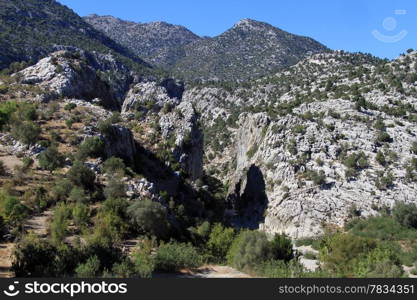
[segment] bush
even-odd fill
[[[234,241],[227,255],[227,259],[229,264],[235,267],[240,270],[253,270],[256,266],[274,258],[271,250],[271,245],[268,241],[266,234],[262,232],[256,231],[242,231]]]
[[[54,262],[56,253],[56,249],[49,243],[45,240],[42,240],[34,236],[27,236],[22,241],[17,244],[14,253],[15,259],[12,266],[12,269],[15,273],[16,277],[33,277],[54,276],[55,270]]]
[[[77,275],[77,277],[82,278],[94,278],[98,276],[100,271],[100,261],[99,259],[96,255],[89,258],[88,258],[86,262],[78,265],[75,271]]]
[[[82,227],[88,224],[89,218],[89,207],[82,203],[77,203],[73,206],[72,211],[72,215],[74,223],[79,227]]]
[[[377,135],[376,142],[377,144],[386,143],[391,143],[393,140],[390,135],[386,132],[381,132]]]
[[[159,203],[153,201],[149,199],[144,199],[142,200],[137,200],[132,204],[128,207],[127,211],[133,222],[142,231],[147,234],[156,236],[160,238],[166,237],[169,229],[169,225],[167,219],[167,213],[166,208]]]
[[[78,203],[87,203],[89,200],[87,195],[86,194],[84,189],[80,187],[76,186],[74,186],[69,194],[68,199],[69,202]]]
[[[294,258],[293,248],[292,241],[284,234],[275,234],[274,237],[270,243],[271,243],[271,247],[272,255],[273,259],[278,260],[290,261],[290,260]]]
[[[107,199],[112,198],[122,198],[126,197],[126,187],[124,183],[120,180],[114,179],[116,178],[111,178],[108,183],[104,190],[104,193]]]
[[[287,262],[280,260],[272,260],[274,261],[269,261],[261,264],[261,265],[255,267],[255,272],[260,276],[268,278],[300,278],[307,277],[307,272],[302,264],[296,260],[292,260]]]
[[[5,193],[0,191],[0,216],[2,216],[6,223],[13,225],[19,224],[27,215],[28,210],[27,207],[22,204],[19,199],[13,196],[8,195]]]
[[[73,185],[71,181],[67,179],[60,179],[62,180],[57,180],[52,188],[52,197],[53,197],[55,201],[66,201],[70,193],[74,186]]]
[[[193,246],[189,244],[186,244],[171,242],[166,244],[162,244],[159,248],[155,257],[156,269],[160,271],[173,272],[177,271],[184,268],[195,268],[200,266],[203,262],[201,257]]]
[[[41,132],[41,128],[37,125],[30,121],[17,121],[19,122],[15,122],[12,126],[11,131],[12,136],[24,144],[31,146],[31,145],[35,144],[38,140]]]
[[[77,154],[77,158],[81,160],[85,160],[88,157],[96,158],[101,157],[104,155],[104,142],[98,137],[87,137],[84,141],[80,146]]]
[[[53,220],[50,225],[51,238],[54,243],[58,245],[59,244],[63,242],[68,232],[69,219],[71,212],[71,211],[68,206],[67,206],[63,203],[61,203],[57,205],[57,206],[54,210]]]
[[[114,264],[112,270],[114,275],[119,278],[132,278],[135,273],[135,266],[133,262],[128,258],[125,258],[119,263]]]
[[[355,236],[351,234],[341,233],[337,233],[326,238],[323,242],[323,244],[320,250],[320,260],[323,264],[323,269],[337,276],[346,276],[350,277],[354,275],[354,270],[359,258],[363,255],[365,255],[376,247],[376,242],[365,238]]]
[[[214,226],[209,236],[209,239],[207,243],[207,248],[210,252],[214,259],[220,263],[225,262],[227,254],[232,244],[236,234],[234,228],[227,228],[223,227],[220,223],[214,224]]]
[[[416,154],[417,154],[417,141],[413,142],[411,147],[410,149],[411,153]]]
[[[51,172],[55,170],[64,166],[65,158],[58,150],[55,146],[50,146],[44,151],[39,155],[39,165],[42,169],[47,170]]]
[[[417,206],[413,203],[407,204],[402,202],[398,202],[394,207],[392,212],[393,216],[397,222],[406,227],[411,228],[417,228]]]
[[[86,166],[81,162],[80,161],[76,161],[67,174],[68,178],[72,183],[73,184],[77,186],[82,187],[87,190],[93,190],[94,186],[95,178],[95,173]]]
[[[155,268],[155,260],[152,255],[152,242],[149,240],[145,240],[139,249],[133,253],[132,257],[135,268],[135,274],[141,278],[151,278],[153,272]]]
[[[114,174],[122,176],[126,173],[125,172],[126,167],[122,159],[114,157],[112,157],[108,159],[103,163],[103,171],[108,174],[110,175],[114,175]]]
[[[364,258],[360,259],[355,267],[354,272],[354,277],[371,278],[400,278],[403,274],[402,264],[397,256],[392,250],[378,247],[368,253]]]

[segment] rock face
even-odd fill
[[[201,38],[182,26],[173,25],[163,22],[139,23],[126,21],[110,16],[89,15],[83,19],[95,28],[122,45],[130,49],[137,55],[147,60],[148,62],[161,67],[169,67],[175,63],[183,54],[181,47],[195,41]]]
[[[109,134],[104,136],[104,140],[105,144],[104,151],[107,157],[112,157],[112,156],[124,158],[128,162],[132,165],[135,161],[136,151],[136,147],[132,132],[128,129],[122,126],[116,125],[112,125],[112,132]]]
[[[121,100],[132,79],[127,69],[110,55],[103,55],[92,53],[87,53],[79,49],[73,48],[67,48],[64,50],[60,50],[41,60],[36,64],[21,71],[17,74],[21,79],[21,83],[25,84],[36,85],[45,89],[50,92],[51,97],[68,97],[88,100],[101,99],[97,102],[105,107],[111,109],[119,109],[121,104]]]
[[[194,88],[185,92],[183,101],[193,103],[201,116],[201,121],[205,126],[205,172],[213,173],[229,187],[228,205],[231,221],[240,226],[263,229],[268,232],[284,232],[295,238],[314,236],[323,232],[323,224],[342,226],[354,214],[365,216],[375,215],[386,207],[391,207],[397,202],[415,202],[417,198],[416,177],[417,172],[416,153],[411,150],[416,140],[417,128],[415,124],[417,107],[416,77],[412,75],[417,65],[417,53],[413,52],[392,62],[382,62],[368,56],[338,52],[314,56],[283,72],[245,88],[230,91],[217,87]],[[404,78],[400,88],[395,78]]]

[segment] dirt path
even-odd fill
[[[14,277],[14,274],[11,270],[12,262],[12,254],[14,246],[14,244],[12,243],[8,243],[4,244],[0,244],[0,278],[9,278]]]
[[[154,275],[154,278],[252,278],[247,274],[243,273],[233,268],[227,266],[211,265],[207,265],[193,270],[183,270],[177,273],[158,273]]]
[[[35,234],[43,238],[47,236],[48,231],[49,221],[53,214],[53,210],[48,210],[40,214],[33,216],[24,223],[24,227],[27,231]],[[15,243],[0,243],[0,278],[7,278],[14,277],[14,273],[11,271],[12,261],[13,257],[12,256]]]
[[[46,237],[48,232],[48,228],[49,222],[53,214],[53,210],[48,210],[38,215],[36,215],[29,219],[25,222],[24,227],[27,232],[33,233],[41,237]]]

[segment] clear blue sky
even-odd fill
[[[309,36],[333,49],[368,52],[381,57],[395,58],[409,48],[417,49],[417,0],[273,0],[212,0],[208,1],[188,0],[90,0],[58,0],[82,16],[94,13],[101,15],[112,15],[119,18],[138,22],[165,21],[169,23],[182,25],[201,36],[214,36],[220,34],[229,28],[240,19],[249,18],[266,22],[292,33]]]

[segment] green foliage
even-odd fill
[[[55,148],[53,145],[49,147],[39,155],[39,166],[43,169],[47,170],[51,172],[55,170],[64,166],[65,158],[58,150],[56,146]]]
[[[146,198],[147,199],[139,199],[134,202],[128,207],[127,212],[131,219],[134,224],[144,233],[162,238],[166,237],[169,230],[169,224],[167,220],[167,213],[166,208],[159,203]]]
[[[275,260],[283,260],[288,262],[294,258],[293,245],[291,239],[290,239],[284,234],[275,234],[273,238],[270,243],[271,243],[271,247],[272,257]]]
[[[152,254],[152,244],[150,240],[146,240],[142,242],[141,247],[133,253],[132,258],[136,275],[142,278],[151,278],[153,272],[155,268],[155,260]]]
[[[258,151],[258,147],[260,147],[256,144],[254,144],[247,152],[246,154],[249,159],[251,159],[255,154]]]
[[[108,174],[111,175],[123,176],[125,173],[126,167],[122,159],[114,157],[112,157],[108,159],[103,163],[103,171]]]
[[[376,247],[375,241],[345,233],[337,233],[326,238],[320,251],[320,260],[323,264],[323,269],[330,272],[330,273],[345,277],[345,276],[350,277],[355,275],[355,267],[361,256],[367,254]]]
[[[411,228],[417,229],[417,208],[416,204],[412,203],[408,204],[402,202],[398,202],[394,207],[392,212],[393,216],[398,223],[406,227]]]
[[[65,201],[68,197],[74,186],[72,182],[70,180],[66,179],[58,179],[54,184],[52,188],[52,196],[55,201]]]
[[[29,145],[29,146],[35,144],[38,140],[41,132],[41,128],[37,125],[31,121],[15,121],[11,126],[11,132],[12,136],[24,144]]]
[[[94,187],[95,177],[95,173],[86,166],[81,162],[80,161],[76,161],[68,172],[67,176],[71,183],[77,186],[82,187],[87,190],[92,190]]]
[[[87,137],[84,141],[79,147],[78,151],[77,156],[80,160],[84,160],[88,157],[96,158],[101,157],[104,155],[104,144],[103,140],[98,137]]]
[[[88,258],[86,262],[78,265],[75,271],[77,275],[77,277],[82,278],[94,278],[98,276],[100,271],[100,261],[99,259],[96,255],[89,258]]]
[[[17,106],[16,102],[13,102],[10,101],[6,102],[1,102],[0,105],[0,131],[4,129],[2,128],[7,124],[8,124],[10,120],[13,113],[17,110]]]
[[[68,196],[68,200],[69,202],[78,203],[87,203],[89,199],[83,188],[78,186],[74,186],[71,190]]]
[[[135,274],[135,267],[134,263],[129,259],[131,258],[126,258],[121,261],[121,262],[114,264],[112,270],[114,275],[118,278],[132,278]]]
[[[68,103],[64,106],[64,110],[71,111],[77,107],[78,106],[74,103]]]
[[[378,144],[389,143],[391,143],[393,140],[390,135],[386,132],[380,132],[377,136],[376,140],[374,141]]]
[[[411,149],[410,147],[410,152],[414,154],[417,154],[417,141],[414,141],[412,144]]]
[[[59,203],[54,210],[54,214],[53,219],[50,225],[51,238],[53,242],[57,245],[63,242],[68,232],[69,218],[71,214],[71,211],[69,207],[63,203]]]
[[[305,174],[308,179],[312,181],[316,185],[322,185],[326,183],[326,176],[323,170],[321,170],[318,172],[314,170],[307,170]]]
[[[233,242],[227,255],[227,259],[229,264],[240,270],[249,270],[253,269],[257,266],[273,258],[273,255],[271,249],[270,244],[265,233],[257,231],[242,231]]]
[[[6,223],[13,225],[19,224],[27,215],[28,211],[27,207],[23,205],[17,197],[11,196],[0,190],[0,215]]]
[[[195,268],[200,266],[203,262],[202,257],[198,253],[196,249],[190,244],[187,244],[171,242],[169,243],[160,245],[157,252],[155,259],[155,266],[158,271],[174,272],[184,268]]]
[[[82,203],[77,203],[73,206],[72,211],[72,217],[75,225],[79,227],[82,227],[88,225],[89,219],[89,207]]]
[[[104,194],[108,200],[110,198],[116,199],[114,198],[121,198],[126,197],[126,188],[124,183],[120,180],[116,178],[111,178],[108,183],[104,190]]]
[[[234,240],[236,234],[234,229],[232,228],[223,227],[220,223],[216,223],[213,227],[211,232],[209,236],[209,239],[207,243],[207,247],[214,259],[220,263],[225,262],[227,254]]]
[[[403,271],[401,263],[399,259],[395,253],[390,249],[378,247],[367,253],[363,258],[359,260],[354,269],[354,277],[373,278],[398,278],[403,275]]]

